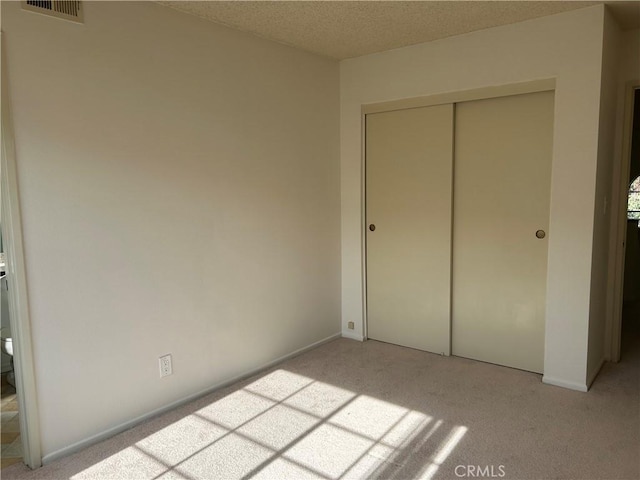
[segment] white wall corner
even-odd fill
[[[365,340],[364,336],[358,333],[351,331],[346,330],[348,331],[343,330],[342,335],[343,338],[346,338],[362,342]]]
[[[546,384],[565,388],[582,392],[588,392],[588,385],[585,383],[581,383],[570,381],[565,380],[558,378],[544,375],[542,381],[542,382]]]
[[[586,383],[587,389],[591,388],[592,385],[602,368],[605,362],[605,360],[604,355],[597,363],[597,367],[591,373],[588,377]]]
[[[613,18],[609,10],[604,8],[601,68],[600,112],[598,135],[598,162],[596,180],[596,199],[594,213],[591,300],[590,310],[588,359],[588,375],[595,369],[594,378],[601,366],[604,358],[612,358],[612,346],[613,314],[615,299],[616,251],[615,247],[617,227],[616,214],[618,210],[613,206],[618,203],[612,195],[619,194],[614,185],[619,182],[619,165],[622,161],[617,149],[618,135],[616,128],[617,119],[621,40],[620,28]]]

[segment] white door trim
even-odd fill
[[[368,293],[367,276],[367,265],[366,222],[367,218],[366,201],[366,114],[363,108],[361,111],[361,150],[362,154],[361,159],[361,187],[360,191],[361,195],[361,213],[360,224],[361,258],[362,272],[361,270],[362,298],[362,309],[363,313],[362,324],[362,337],[360,340],[368,340],[368,306],[367,297]]]
[[[462,91],[448,92],[420,97],[402,99],[362,105],[362,114],[368,114],[438,105],[441,104],[453,104],[471,101],[547,91],[555,90],[555,78],[551,78],[511,84],[491,86]]]
[[[14,350],[14,362],[21,437],[24,463],[33,469],[42,466],[39,415],[36,388],[26,275],[18,187],[14,137],[7,77],[6,56],[1,44],[2,37],[0,35],[0,50],[2,50],[1,107],[1,137],[2,141],[1,164],[1,200],[3,239],[6,252],[10,321]]]
[[[619,178],[615,179],[614,191],[618,190],[617,204],[614,204],[614,224],[612,230],[612,241],[614,246],[613,271],[609,317],[610,321],[606,333],[605,355],[608,361],[618,362],[620,358],[622,319],[625,248],[627,229],[628,182],[630,171],[631,143],[634,109],[634,95],[636,90],[640,90],[640,79],[628,82],[625,87],[624,100],[623,135],[622,139]]]

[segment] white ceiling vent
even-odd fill
[[[62,0],[22,0],[22,9],[43,14],[63,19],[70,20],[74,22],[83,23],[82,1]]]

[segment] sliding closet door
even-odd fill
[[[550,182],[554,99],[552,91],[457,104],[456,109],[453,268],[452,342],[453,354],[470,358],[541,373],[543,369],[545,305],[548,233]]]
[[[438,353],[450,354],[450,286],[453,119],[453,105],[442,105],[366,115],[367,305],[369,338]]]

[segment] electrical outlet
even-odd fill
[[[348,329],[349,329],[353,330],[354,328],[354,322],[348,322]]]
[[[160,374],[161,378],[172,374],[172,357],[170,353],[159,358]]]

